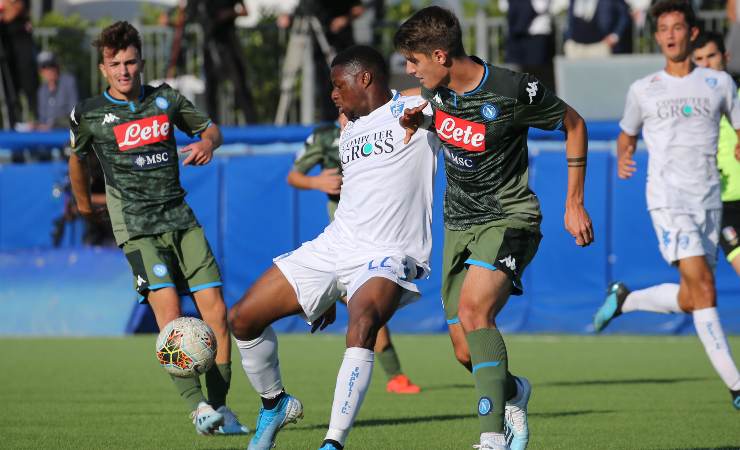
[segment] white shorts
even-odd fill
[[[404,306],[419,299],[419,289],[412,281],[424,275],[426,271],[414,258],[392,251],[372,251],[352,252],[342,251],[332,244],[326,234],[321,234],[315,239],[302,244],[298,249],[275,258],[273,262],[278,267],[294,289],[307,321],[311,323],[318,318],[334,303],[345,294],[350,302],[354,294],[365,282],[374,277],[381,277],[391,280],[403,288],[400,306]]]
[[[678,260],[694,256],[705,256],[707,262],[712,269],[716,266],[721,218],[721,209],[690,211],[662,208],[649,211],[658,240],[661,253],[664,259],[670,264],[675,264]]]

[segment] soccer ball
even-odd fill
[[[161,331],[156,342],[156,356],[163,368],[172,375],[180,377],[196,377],[206,372],[213,366],[217,349],[217,342],[213,331],[204,321],[190,317],[180,317],[167,324]]]

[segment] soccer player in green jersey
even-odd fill
[[[339,201],[342,178],[341,173],[341,162],[339,158],[338,146],[341,129],[347,121],[344,115],[339,114],[337,122],[319,126],[315,129],[307,139],[302,150],[298,155],[291,170],[288,175],[287,183],[296,188],[307,190],[320,190],[328,195],[327,209],[329,219],[332,220]],[[322,170],[320,174],[313,176],[307,175],[310,170],[318,164]]]
[[[290,185],[299,189],[315,189],[326,193],[328,197],[327,208],[330,221],[332,220],[340,199],[341,178],[341,162],[339,158],[339,135],[347,120],[344,115],[340,114],[336,123],[324,125],[316,128],[306,141],[304,148],[296,160],[287,180]],[[412,382],[401,370],[401,364],[392,342],[388,326],[384,326],[379,329],[374,348],[375,355],[387,377],[386,391],[391,393],[406,394],[416,394],[421,391],[420,387]],[[312,176],[306,175],[315,165],[320,165],[323,171],[318,175]],[[342,297],[342,301],[347,304],[347,297]]]
[[[226,320],[226,306],[222,297],[220,273],[202,229],[185,200],[185,193],[179,181],[178,153],[174,135],[174,125],[190,135],[199,135],[200,140],[181,149],[188,154],[182,165],[203,165],[211,162],[214,150],[223,142],[219,128],[178,92],[166,85],[155,88],[141,83],[140,75],[143,65],[140,35],[128,22],[117,22],[103,30],[94,44],[99,53],[99,69],[110,86],[100,95],[84,100],[77,105],[70,116],[72,154],[69,160],[69,176],[79,212],[85,217],[94,217],[102,212],[91,205],[86,155],[92,150],[97,155],[105,175],[107,207],[117,244],[124,252],[132,268],[135,287],[142,301],[150,304],[160,329],[181,314],[179,292],[191,294],[203,319],[215,331],[218,347],[215,364],[205,375],[209,399],[204,398],[199,378],[171,378],[189,408],[197,432],[201,434],[244,434],[248,431],[225,404],[231,377],[231,342]]]
[[[718,142],[717,165],[720,172],[722,209],[721,229],[719,237],[720,244],[727,260],[740,276],[740,240],[737,233],[740,228],[740,152],[737,147],[738,139],[738,134],[726,117],[721,118]],[[692,59],[697,66],[709,68],[723,72],[726,68],[728,59],[722,35],[715,32],[703,32],[693,41]],[[740,411],[740,390],[731,390],[734,407]]]
[[[568,187],[565,205],[565,227],[580,247],[593,242],[592,222],[584,206],[584,186],[587,146],[586,126],[579,114],[531,76],[496,67],[464,52],[459,20],[448,10],[438,7],[428,7],[417,12],[400,27],[395,36],[395,47],[407,60],[406,71],[420,80],[422,93],[434,110],[433,125],[443,144],[448,185],[444,205],[445,236],[442,297],[456,357],[473,373],[479,398],[478,408],[481,430],[479,449],[525,449],[529,438],[526,410],[531,388],[527,379],[509,374],[507,351],[501,334],[496,327],[495,318],[510,296],[522,294],[521,274],[535,254],[541,237],[540,228],[541,216],[538,199],[528,186],[527,132],[530,127],[566,132],[566,153],[568,169]],[[425,123],[420,108],[406,110],[401,120],[409,135]]]
[[[720,124],[717,161],[721,176],[722,221],[721,226],[720,243],[727,259],[736,272],[740,275],[740,240],[738,236],[738,230],[740,230],[740,153],[736,153],[737,134],[727,119],[722,117]],[[725,48],[723,36],[715,32],[705,32],[700,34],[692,44],[693,48],[692,59],[697,66],[711,68],[715,70],[724,71],[727,63],[727,55]]]

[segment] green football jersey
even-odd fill
[[[192,103],[170,86],[164,84],[158,87],[143,86],[139,100],[130,102],[115,99],[106,92],[78,103],[70,115],[71,145],[77,156],[84,157],[91,149],[97,155],[105,176],[107,206],[116,240],[119,246],[134,237],[190,228],[199,224],[185,200],[186,193],[180,184],[178,155],[173,125],[191,136],[201,133],[211,124],[210,119],[194,107]]]
[[[718,165],[721,177],[721,198],[723,202],[735,201],[740,200],[740,163],[735,157],[735,147],[737,143],[737,133],[725,116],[723,116],[720,123],[720,129],[718,141],[718,153],[717,157]]]
[[[319,165],[323,169],[330,169],[337,168],[340,175],[341,173],[341,162],[339,156],[339,141],[340,129],[338,124],[329,124],[317,127],[307,139],[301,152],[298,154],[292,169],[304,174],[308,173],[314,166]],[[329,199],[335,201],[339,200],[340,195],[328,195]]]
[[[444,149],[447,183],[444,206],[445,226],[452,230],[464,230],[473,225],[504,219],[520,219],[527,222],[539,222],[541,218],[539,201],[528,185],[528,157],[527,138],[529,126],[550,130],[562,127],[566,104],[532,76],[493,66],[473,56],[476,62],[484,66],[485,72],[478,88],[460,95],[442,86],[432,90],[422,88],[422,95],[434,109],[434,124]]]

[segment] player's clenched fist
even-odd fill
[[[564,220],[566,229],[575,239],[577,245],[582,246],[587,246],[594,241],[594,236],[592,222],[585,208],[581,203],[577,205],[567,205]]]

